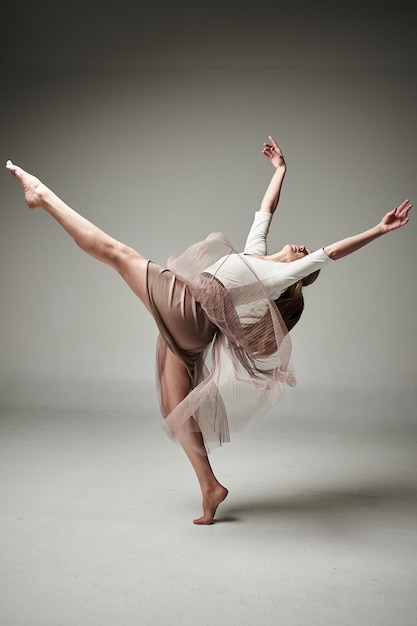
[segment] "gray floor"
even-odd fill
[[[270,416],[250,430],[234,436],[233,442],[210,456],[220,479],[230,488],[230,495],[219,511],[216,525],[196,528],[190,521],[201,512],[197,485],[180,448],[170,442],[159,427],[157,410],[152,399],[135,412],[69,412],[49,410],[3,410],[1,425],[1,543],[1,626],[85,626],[211,625],[356,626],[415,625],[417,621],[416,445],[417,429],[410,416],[397,414],[388,407],[384,415],[360,414],[361,403],[341,415],[330,406],[317,417],[307,401],[299,415],[291,415],[291,403],[283,403],[279,420]]]

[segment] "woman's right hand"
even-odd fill
[[[272,164],[276,169],[281,168],[286,168],[286,164],[282,152],[274,138],[271,136],[269,136],[270,143],[263,143],[264,147],[262,153],[270,160]]]

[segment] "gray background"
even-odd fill
[[[416,221],[327,268],[306,294],[306,311],[293,333],[294,357],[299,383],[263,421],[233,438],[233,444],[212,454],[216,473],[231,491],[210,529],[193,526],[190,521],[199,514],[198,484],[181,451],[162,434],[153,381],[155,330],[153,321],[116,273],[83,254],[48,215],[26,209],[19,186],[5,169],[0,169],[0,438],[1,548],[0,622],[8,626],[172,626],[326,626],[416,626],[416,348],[415,315]],[[317,247],[371,226],[405,197],[416,200],[416,70],[415,23],[410,4],[334,3],[224,3],[54,2],[2,3],[0,153],[38,175],[68,202],[108,232],[160,263],[214,230],[221,230],[240,247],[273,171],[260,150],[269,133],[280,141],[289,166],[281,201],[270,235],[271,252],[287,241]]]
[[[225,232],[237,247],[241,246],[273,170],[259,152],[269,133],[279,140],[289,165],[279,212],[271,230],[270,251],[280,248],[284,242],[304,243],[314,248],[373,225],[383,214],[405,198],[416,198],[415,167],[416,106],[415,51],[411,14],[379,8],[376,14],[361,5],[346,7],[320,5],[279,11],[275,2],[246,7],[227,3],[196,8],[196,4],[143,8],[133,3],[121,3],[117,10],[106,5],[47,3],[8,6],[3,9],[2,132],[2,160],[9,158],[38,175],[66,201],[105,230],[159,263],[216,229]],[[138,401],[138,381],[152,379],[156,330],[141,305],[112,271],[83,255],[49,217],[40,213],[28,214],[17,184],[3,171],[1,175],[1,347],[0,398],[4,404],[82,405],[131,409]],[[374,399],[398,391],[401,402],[411,402],[416,377],[415,290],[415,222],[326,270],[306,295],[307,307],[301,323],[294,331],[294,353],[300,388],[315,390],[371,390]]]

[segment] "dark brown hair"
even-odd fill
[[[290,286],[281,294],[279,298],[274,301],[289,332],[293,328],[300,318],[304,308],[304,299],[302,291],[302,287],[312,284],[317,278],[321,270],[317,270]]]

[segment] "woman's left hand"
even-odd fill
[[[272,136],[268,136],[271,143],[263,143],[264,147],[262,153],[270,160],[272,164],[276,169],[281,168],[285,168],[286,164],[282,152],[277,143]]]
[[[383,217],[380,223],[383,228],[385,232],[389,232],[399,228],[403,226],[409,222],[408,214],[413,205],[407,200],[403,201],[400,205],[389,212]]]

